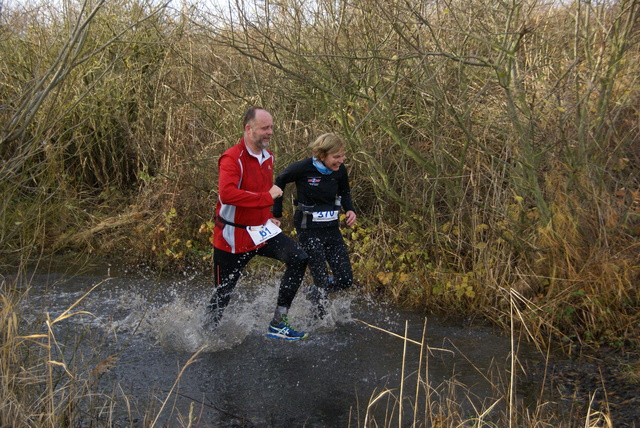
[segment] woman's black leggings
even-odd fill
[[[308,265],[314,281],[314,285],[329,292],[345,289],[351,286],[353,282],[353,275],[347,247],[341,234],[339,227],[330,227],[326,228],[306,229],[298,229],[298,241],[302,248],[309,256],[309,261]],[[327,264],[331,270],[334,280],[329,282]]]

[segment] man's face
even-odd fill
[[[245,131],[250,142],[254,145],[257,150],[260,150],[268,148],[271,136],[273,132],[273,122],[272,117],[266,110],[258,110],[254,119],[246,125]]]

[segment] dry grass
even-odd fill
[[[519,398],[518,379],[524,375],[518,355],[518,344],[513,322],[511,326],[511,352],[509,356],[510,364],[508,368],[475,369],[479,375],[492,384],[494,393],[493,398],[478,404],[473,403],[471,388],[452,378],[440,383],[430,380],[429,359],[435,354],[454,353],[450,350],[430,347],[425,339],[427,320],[425,319],[423,337],[419,341],[409,338],[406,329],[404,337],[364,322],[369,327],[384,331],[393,337],[402,339],[404,350],[400,384],[380,391],[373,391],[369,402],[358,411],[357,427],[390,427],[399,426],[422,427],[434,426],[441,427],[543,427],[561,426],[566,427],[614,428],[608,407],[603,410],[596,410],[594,401],[595,393],[591,394],[591,401],[584,413],[584,419],[576,420],[574,415],[569,414],[548,400],[549,392],[544,389],[544,379],[539,390],[539,400],[535,403],[524,403]],[[405,366],[407,347],[420,346],[420,359],[417,373],[406,373]],[[460,404],[464,402],[470,403],[473,410],[466,409]],[[415,374],[415,384],[405,384]],[[461,353],[456,347],[455,352]]]

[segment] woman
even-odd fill
[[[274,183],[284,191],[287,183],[296,183],[297,197],[294,202],[296,209],[294,216],[294,225],[297,231],[299,244],[309,256],[309,267],[316,288],[310,294],[311,300],[317,304],[319,316],[324,316],[325,312],[322,300],[328,293],[350,287],[353,281],[353,275],[347,247],[341,235],[339,216],[341,208],[345,210],[347,226],[352,227],[357,219],[351,196],[347,170],[344,164],[346,142],[339,136],[333,133],[327,133],[318,137],[310,146],[313,156],[289,165],[276,179]],[[282,196],[274,201],[273,216],[279,220],[282,215]],[[331,270],[332,278],[328,274],[327,263]]]

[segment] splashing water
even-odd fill
[[[160,345],[167,349],[186,352],[195,352],[201,348],[206,352],[213,352],[232,348],[240,344],[250,333],[266,333],[268,324],[272,318],[278,293],[279,281],[273,280],[261,284],[260,289],[249,294],[241,282],[240,283],[219,325],[213,330],[206,327],[206,314],[205,305],[200,302],[187,301],[182,297],[153,309],[148,315],[149,321],[149,333],[155,337]],[[350,307],[353,296],[345,293],[340,296],[335,296],[327,302],[327,315],[321,319],[315,319],[313,304],[303,296],[305,290],[301,289],[289,313],[290,317],[296,328],[304,331],[331,330],[340,322],[349,322],[351,318]]]

